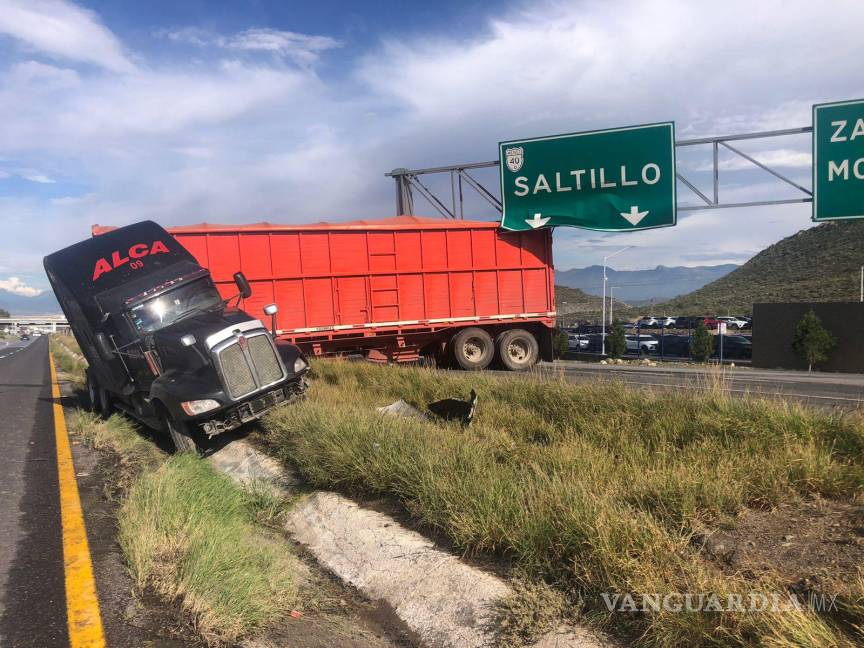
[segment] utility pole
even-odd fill
[[[631,245],[618,250],[609,255],[603,257],[603,298],[602,307],[601,350],[601,354],[605,356],[606,317],[606,289],[607,277],[606,272],[608,259],[609,259],[625,251],[634,247]]]

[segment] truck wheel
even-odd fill
[[[521,329],[511,329],[501,334],[497,340],[499,358],[506,369],[512,371],[524,371],[530,368],[537,362],[539,355],[539,346],[535,337],[528,331]]]
[[[494,356],[494,346],[491,336],[483,329],[472,327],[461,331],[453,337],[451,343],[453,357],[458,366],[464,370],[482,370],[490,364]]]
[[[175,452],[180,453],[198,453],[198,445],[192,435],[192,431],[186,423],[181,421],[176,421],[171,415],[166,415],[165,420],[168,430],[175,447]]]
[[[98,386],[97,388],[99,407],[98,411],[102,418],[107,420],[113,412],[113,406],[110,394],[105,388]]]
[[[86,406],[89,411],[97,414],[100,412],[99,395],[98,385],[97,384],[95,378],[89,370],[86,371],[87,401]]]

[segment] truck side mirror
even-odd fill
[[[244,299],[248,299],[252,294],[252,290],[250,285],[248,281],[243,273],[238,271],[233,276],[235,282],[240,292],[240,296]]]
[[[276,315],[278,311],[278,305],[274,303],[265,306],[263,310],[265,314],[271,316],[271,333],[274,337],[276,334]]]
[[[107,336],[104,333],[100,332],[96,334],[94,339],[97,352],[102,360],[107,362],[114,359],[114,348]]]

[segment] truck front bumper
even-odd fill
[[[290,403],[302,397],[308,386],[305,376],[274,389],[257,395],[236,405],[226,408],[215,413],[215,415],[201,422],[196,422],[204,433],[211,437],[230,431],[246,423],[260,418],[271,409]]]

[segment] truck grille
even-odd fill
[[[227,390],[232,399],[237,399],[278,382],[284,375],[282,367],[272,343],[267,335],[261,334],[245,338],[245,344],[240,344],[239,339],[235,338],[218,350],[216,354],[222,376]]]
[[[282,369],[274,351],[273,346],[267,336],[261,335],[248,339],[248,346],[250,355],[258,374],[258,378],[262,384],[258,386],[268,385],[277,381],[282,378]]]

